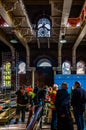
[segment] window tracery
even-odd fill
[[[39,20],[37,24],[37,37],[42,37],[40,38],[45,37],[50,37],[51,30],[50,32],[51,28],[51,24],[50,21],[46,18],[43,18],[39,19]]]

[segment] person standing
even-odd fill
[[[56,95],[56,98],[55,103],[57,114],[57,120],[58,118],[57,123],[57,130],[65,130],[70,129],[68,130],[73,130],[73,124],[70,111],[70,95],[67,90],[68,89],[68,85],[66,82],[62,83],[60,91],[59,89]]]
[[[34,95],[33,101],[35,106],[38,106],[39,98],[38,99],[38,94],[41,90],[41,88],[39,86],[39,82],[36,82],[36,85],[33,91]]]
[[[74,85],[74,90],[72,91],[71,104],[73,106],[73,110],[75,119],[78,129],[79,130],[84,130],[84,115],[86,100],[86,91],[81,87],[81,83],[78,81],[76,81]]]
[[[15,124],[18,123],[20,116],[20,112],[21,114],[21,121],[24,122],[25,120],[25,114],[26,108],[28,104],[29,98],[28,94],[25,90],[24,86],[21,86],[19,90],[16,92],[17,98],[17,104],[16,113],[16,117]]]
[[[52,90],[52,94],[51,92],[50,99],[51,99],[50,102],[50,107],[52,112],[51,123],[51,130],[56,130],[57,128],[57,113],[55,105],[56,96],[58,89],[58,85],[56,84],[54,84]]]

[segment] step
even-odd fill
[[[12,125],[7,126],[9,125],[6,126],[6,124],[4,127],[0,127],[0,130],[26,130],[26,124],[14,124]]]

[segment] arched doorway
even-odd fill
[[[39,82],[40,87],[43,87],[43,85],[48,85],[49,86],[53,85],[53,80],[54,82],[53,76],[54,78],[53,73],[52,65],[51,61],[45,58],[42,59],[37,62],[37,66],[36,70],[35,79],[36,81],[40,81]]]

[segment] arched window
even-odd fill
[[[83,61],[79,61],[78,63],[77,61],[77,68],[76,73],[79,74],[85,74],[85,63]]]
[[[47,59],[41,59],[39,62],[38,60],[37,67],[52,67],[52,66],[51,62]]]
[[[51,31],[50,32],[51,28],[51,24],[49,19],[45,18],[41,18],[41,20],[40,18],[37,24],[37,37],[50,37]]]
[[[2,88],[7,88],[11,87],[11,63],[7,61],[7,63],[6,61],[3,65],[2,74],[3,78],[2,76],[3,80]]]
[[[71,66],[69,62],[64,62],[62,65],[62,74],[71,74]]]

